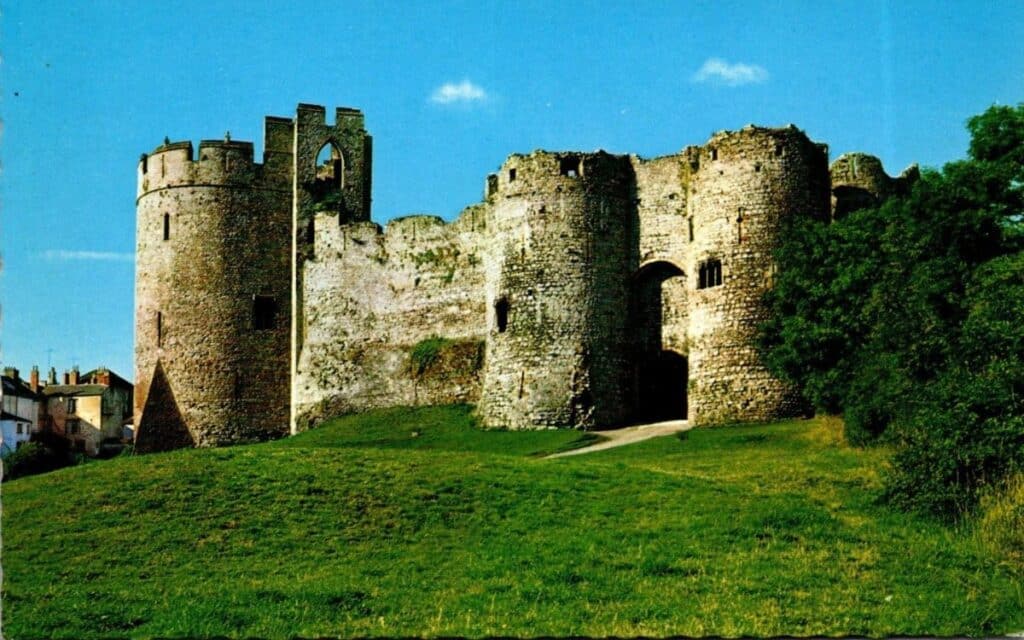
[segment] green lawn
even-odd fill
[[[547,460],[537,454],[573,447],[581,434],[563,431],[517,433],[476,431],[465,406],[392,410],[342,418],[292,439],[260,445],[121,458],[13,481],[3,486],[4,637],[227,636],[239,637],[564,635],[990,635],[1024,629],[1022,582],[982,549],[971,535],[877,505],[883,451],[850,449],[841,443],[836,421],[820,420],[702,430],[581,456]]]

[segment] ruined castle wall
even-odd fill
[[[597,154],[557,154],[537,152],[528,156],[511,156],[498,174],[485,263],[487,318],[487,349],[480,412],[485,424],[496,427],[535,428],[558,426],[592,427],[621,422],[628,412],[630,393],[627,327],[628,281],[635,254],[636,215],[633,172],[628,158]]]
[[[748,127],[740,131],[718,133],[703,147],[692,175],[688,206],[694,222],[694,236],[688,264],[690,328],[690,377],[689,396],[690,418],[694,424],[768,420],[796,414],[800,409],[795,393],[773,377],[761,363],[754,343],[758,326],[768,314],[762,296],[771,283],[774,267],[772,252],[777,243],[781,221],[788,216],[806,215],[827,218],[829,209],[827,152],[795,129],[763,129]],[[718,260],[721,264],[723,284],[700,289],[700,264]]]
[[[311,230],[318,212],[329,212],[342,224],[370,220],[372,184],[372,140],[364,126],[364,115],[359,110],[341,107],[335,110],[333,125],[327,123],[326,109],[318,105],[298,104],[291,144],[294,160],[294,204],[291,239],[293,243],[292,290],[291,376],[297,377],[298,360],[303,352],[306,303],[304,281],[305,263],[313,257]],[[340,160],[340,173],[333,185],[319,180],[318,154],[328,144]],[[293,432],[296,427],[297,414],[291,416]]]
[[[288,433],[289,282],[291,215],[290,175],[284,170],[269,170],[253,161],[252,143],[203,141],[194,160],[190,143],[167,144],[140,161],[137,209],[135,418],[139,451],[194,444],[204,446],[261,440]],[[254,327],[254,306],[257,295],[276,306],[268,329]]]
[[[479,396],[486,316],[483,292],[482,242],[487,222],[487,208],[482,205],[469,208],[451,225],[434,216],[413,216],[391,221],[384,230],[370,222],[340,225],[337,216],[321,214],[316,217],[314,257],[304,264],[304,343],[298,363],[295,390],[297,424],[301,428],[340,413],[385,406],[474,402]],[[437,364],[418,372],[410,355],[416,343],[434,337],[453,341],[441,350]]]

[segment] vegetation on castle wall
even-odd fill
[[[479,340],[454,340],[433,335],[415,344],[410,351],[409,362],[409,371],[414,378],[422,378],[428,375],[440,377],[471,374],[479,371],[482,365],[484,342]]]
[[[941,171],[926,171],[906,196],[888,200],[879,207],[855,212],[828,225],[796,219],[778,253],[780,273],[770,299],[775,317],[765,325],[761,341],[768,363],[780,376],[803,387],[806,397],[821,410],[844,413],[848,440],[863,444],[881,439],[897,445],[893,469],[887,481],[889,497],[899,505],[952,517],[972,510],[981,494],[999,485],[1008,474],[1024,467],[1024,168],[1024,104],[1017,107],[994,107],[967,122],[972,138],[968,159],[947,164]]]

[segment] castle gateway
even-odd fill
[[[785,218],[802,215],[824,220],[888,196],[913,175],[889,178],[876,158],[859,154],[843,156],[829,169],[827,148],[792,126],[716,133],[706,144],[648,161],[632,155],[541,151],[509,157],[497,173],[487,177],[483,202],[469,206],[451,224],[430,215],[394,219],[383,228],[370,221],[372,144],[361,111],[339,107],[328,124],[324,107],[300,104],[294,118],[267,117],[263,163],[254,162],[252,143],[227,140],[165,143],[141,158],[138,170],[135,355],[137,448],[141,451],[247,442],[285,436],[333,415],[384,406],[472,401],[486,427],[521,429],[557,427],[590,428],[686,416],[693,424],[776,419],[800,412],[798,396],[761,365],[753,340],[766,311],[761,298],[772,282],[774,250]]]

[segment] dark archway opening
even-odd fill
[[[631,289],[630,317],[629,321],[632,340],[634,401],[633,419],[638,422],[651,422],[686,418],[687,412],[688,359],[676,350],[671,340],[666,340],[666,320],[673,312],[673,303],[678,307],[679,300],[666,299],[666,292],[685,282],[685,274],[675,265],[666,261],[657,261],[644,266],[634,276]]]
[[[637,376],[638,391],[636,419],[643,422],[654,422],[687,418],[687,408],[688,358],[668,350],[648,356],[638,363]]]

